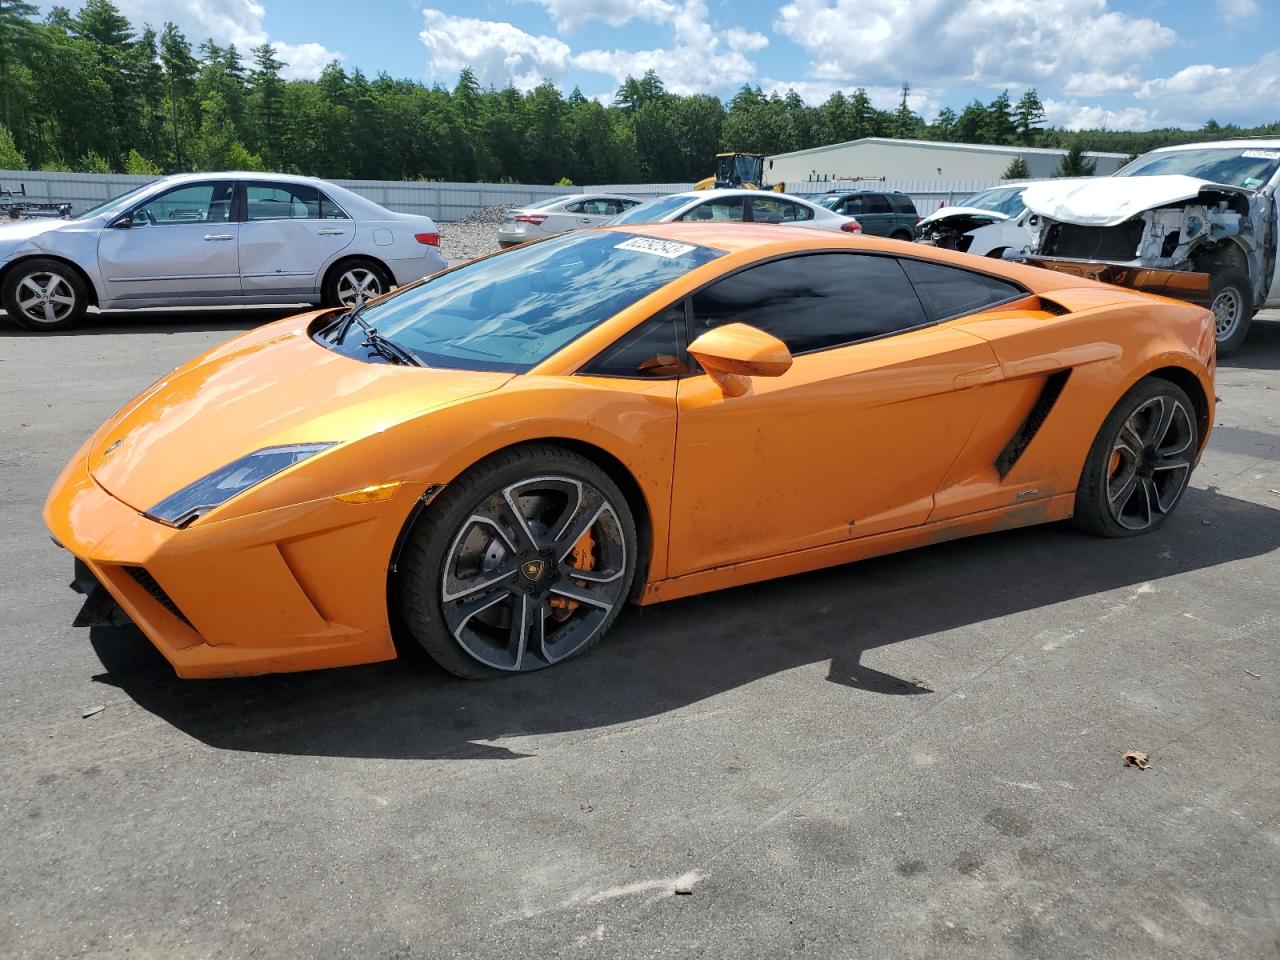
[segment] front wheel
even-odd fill
[[[1087,457],[1077,491],[1074,518],[1077,525],[1090,533],[1110,537],[1127,537],[1154,530],[1165,524],[1186,491],[1199,445],[1198,421],[1188,395],[1177,385],[1159,378],[1147,378],[1138,383],[1123,396],[1106,419]]]
[[[9,317],[20,327],[33,332],[48,332],[73,328],[81,322],[86,312],[88,299],[85,287],[78,274],[61,261],[44,258],[35,258],[18,263],[8,272],[0,289],[0,299]]]
[[[570,451],[549,445],[532,445],[502,453],[480,463],[445,489],[411,530],[404,545],[397,586],[401,613],[411,634],[441,666],[460,677],[476,679],[540,669],[585,652],[607,632],[628,597],[636,563],[636,532],[630,508],[614,482],[597,465]]]
[[[1253,313],[1249,277],[1245,271],[1233,268],[1211,274],[1211,308],[1215,318],[1215,337],[1218,355],[1225,356],[1236,351],[1246,338]]]

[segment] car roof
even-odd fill
[[[1272,149],[1280,149],[1280,138],[1270,137],[1256,137],[1254,138],[1238,138],[1220,141],[1211,141],[1181,144],[1158,148],[1148,152],[1171,152],[1209,148]]]

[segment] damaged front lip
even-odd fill
[[[955,206],[953,207],[944,207],[920,221],[917,226],[922,228],[932,224],[941,222],[949,218],[958,217],[978,217],[989,218],[993,221],[1003,221],[1011,219],[1009,215],[996,211],[973,207]]]
[[[1255,191],[1178,174],[1144,177],[1117,177],[1083,178],[1029,184],[1023,195],[1023,202],[1032,212],[1055,221],[1085,226],[1116,226],[1149,210],[1197,199],[1204,191],[1235,194],[1248,198],[1255,195]]]

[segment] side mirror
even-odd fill
[[[740,323],[733,323],[707,331],[689,344],[688,351],[717,383],[728,398],[742,396],[749,389],[749,378],[753,376],[776,377],[785,373],[792,366],[792,356],[782,341],[754,327]]]
[[[112,228],[127,229],[133,226],[132,214],[124,214],[109,225]]]

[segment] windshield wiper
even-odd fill
[[[374,326],[359,316],[360,312],[358,308],[352,312],[346,324],[348,327],[352,321],[359,325],[366,335],[362,345],[369,347],[392,363],[422,367],[428,366],[417,355],[379,332]]]

